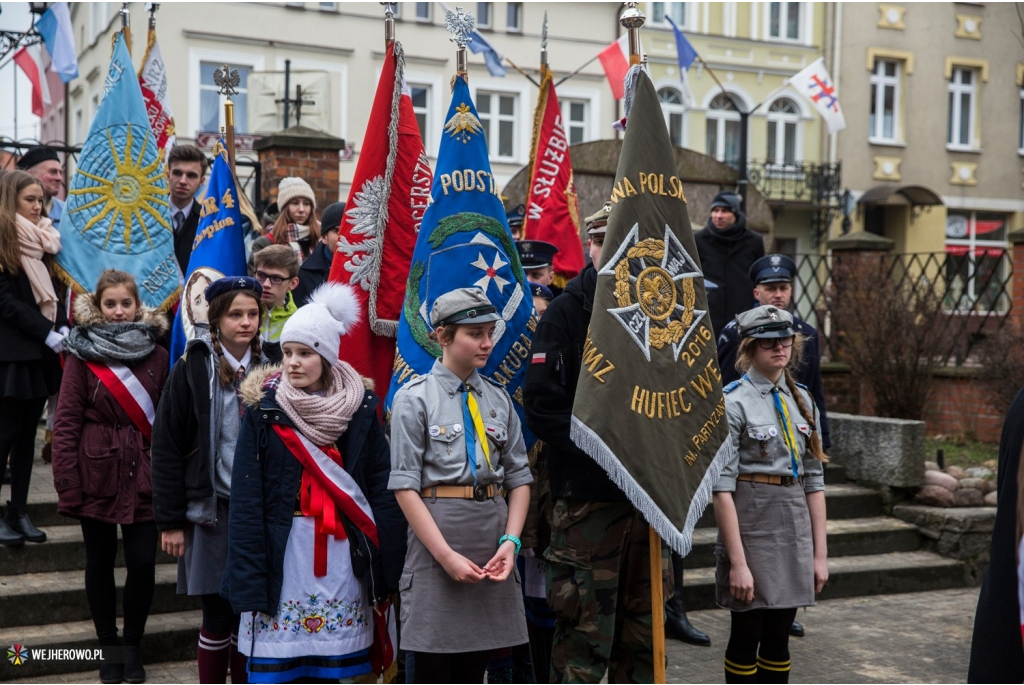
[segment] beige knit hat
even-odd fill
[[[304,179],[297,177],[288,177],[281,180],[279,184],[277,202],[278,206],[282,211],[291,200],[297,197],[304,197],[310,200],[313,209],[316,210],[316,202],[313,191],[309,184]]]

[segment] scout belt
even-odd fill
[[[777,485],[788,486],[799,483],[801,479],[790,476],[782,476],[759,473],[751,473],[747,474],[742,474],[737,476],[737,480],[744,481]]]
[[[499,486],[496,484],[488,484],[490,485],[462,486],[442,485],[434,486],[422,489],[420,493],[422,498],[445,498],[468,499],[479,501],[483,501],[493,498],[499,491]]]

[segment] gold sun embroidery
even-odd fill
[[[148,148],[150,132],[148,129],[136,159],[132,156],[133,140],[132,127],[128,123],[122,160],[108,129],[107,134],[111,158],[114,163],[116,172],[113,179],[100,177],[80,168],[76,172],[100,184],[95,186],[73,189],[69,192],[74,195],[98,195],[99,197],[68,212],[74,213],[83,211],[102,205],[102,209],[89,220],[81,231],[84,234],[109,216],[109,224],[103,244],[105,249],[120,219],[122,224],[126,253],[130,253],[133,228],[135,221],[152,248],[153,244],[143,211],[162,226],[169,229],[169,224],[160,208],[169,208],[168,202],[158,197],[170,193],[160,182],[164,176],[159,155],[155,155],[152,163],[142,166]]]

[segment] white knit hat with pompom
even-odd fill
[[[358,298],[351,286],[328,281],[316,289],[308,299],[307,303],[303,306],[285,322],[280,338],[281,345],[291,342],[301,343],[313,349],[333,366],[337,362],[341,336],[345,335],[359,321],[361,308]]]

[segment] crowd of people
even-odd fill
[[[140,649],[152,600],[157,548],[178,559],[177,592],[199,597],[203,613],[197,655],[200,682],[321,682],[374,682],[388,635],[388,618],[396,616],[404,682],[534,682],[652,682],[653,674],[651,582],[665,584],[667,635],[700,646],[711,642],[686,619],[681,560],[663,549],[663,578],[650,578],[648,524],[605,472],[571,441],[570,422],[611,204],[586,217],[588,266],[567,282],[553,272],[554,245],[514,236],[539,318],[524,390],[525,420],[543,447],[530,457],[510,395],[478,372],[489,360],[500,315],[479,288],[459,288],[437,297],[428,313],[432,338],[443,352],[430,371],[396,392],[386,435],[379,389],[338,356],[346,334],[363,316],[353,290],[328,280],[345,204],[333,203],[318,214],[315,193],[302,178],[285,178],[250,251],[250,274],[205,282],[183,306],[205,308],[208,325],[195,329],[180,360],[167,357],[168,315],[143,307],[132,275],[106,270],[90,292],[71,297],[53,276],[49,261],[60,249],[60,175],[57,154],[43,147],[21,157],[22,170],[0,172],[0,451],[9,455],[10,496],[0,523],[0,544],[44,543],[47,535],[31,523],[26,507],[38,426],[48,401],[52,408],[52,466],[60,513],[79,519],[86,548],[86,592],[100,646],[122,646],[125,659],[101,663],[102,683],[145,682]],[[764,255],[762,237],[745,227],[738,196],[724,191],[714,199],[708,225],[696,235],[722,367],[730,429],[737,451],[715,488],[717,604],[732,611],[732,629],[723,662],[726,682],[788,682],[789,643],[797,608],[812,605],[828,578],[822,469],[828,437],[814,329],[789,313],[796,266],[786,255]],[[167,168],[176,258],[185,273],[201,211],[195,199],[208,167],[199,148],[179,145],[169,153]],[[127,570],[120,636],[114,572],[119,527]],[[520,230],[525,212],[520,206],[507,212],[512,233]]]

